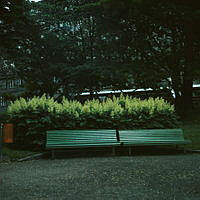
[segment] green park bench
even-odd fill
[[[129,146],[129,155],[131,155],[133,146],[148,146],[146,145],[152,146],[159,145],[157,146],[166,145],[176,145],[174,146],[183,145],[184,147],[184,153],[185,151],[185,145],[192,142],[189,140],[185,140],[184,138],[182,129],[149,129],[145,130],[88,130],[55,130],[47,131],[46,144],[47,149],[51,150],[52,154],[52,158],[54,158],[54,154],[57,149],[62,149],[95,147],[112,147],[112,152],[115,156],[115,148],[118,146]]]
[[[184,137],[182,129],[148,129],[146,130],[121,130],[119,131],[120,135],[120,141],[121,145],[130,147],[129,148],[129,155],[131,155],[132,151],[132,147],[137,146],[145,146],[150,145],[148,146],[153,146],[158,145],[156,146],[167,145],[175,145],[177,149],[178,144],[179,145],[183,145],[184,153],[185,151],[185,145],[191,143],[191,141],[189,140],[184,139]]]
[[[46,144],[46,148],[51,150],[52,154],[52,160],[54,157],[55,150],[60,149],[68,149],[94,147],[112,147],[112,151],[114,155],[115,153],[115,147],[120,145],[120,143],[117,135],[115,134],[119,133],[115,130],[50,130],[52,131],[47,131]]]

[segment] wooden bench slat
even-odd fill
[[[47,133],[65,133],[63,134],[68,133],[76,134],[81,133],[79,134],[88,133],[96,133],[94,134],[99,133],[114,133],[117,131],[115,130],[50,130],[52,131],[47,131]]]
[[[66,137],[70,137],[68,138],[72,137],[74,138],[77,137],[83,137],[83,136],[83,135],[72,135],[68,134],[70,135],[66,134],[68,135],[62,135],[56,134],[54,135],[50,135],[47,137],[51,138],[60,137],[58,138]],[[86,134],[86,136],[85,134],[84,137],[97,138],[100,137],[100,138],[104,137],[113,138],[116,136],[114,135],[105,135],[107,134],[103,135],[90,135]]]

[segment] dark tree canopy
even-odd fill
[[[0,36],[1,43],[0,50],[4,51],[5,55],[11,55],[11,59],[14,63],[16,72],[25,82],[25,86],[30,96],[46,94],[58,97],[64,95],[72,98],[75,95],[87,90],[93,93],[107,87],[114,89],[121,90],[127,88],[150,88],[159,89],[162,84],[170,87],[174,89],[176,96],[176,105],[191,105],[192,89],[192,83],[194,79],[198,79],[200,72],[199,68],[200,40],[200,1],[193,1],[189,3],[185,0],[105,0],[62,0],[58,1],[50,0],[44,0],[37,3],[17,0],[19,1],[1,1],[0,6],[2,14],[0,20]],[[4,61],[6,56],[1,56]]]

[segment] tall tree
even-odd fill
[[[112,17],[116,18],[120,21],[125,12],[127,16],[137,19],[141,16],[151,19],[151,24],[153,23],[163,30],[166,29],[171,32],[169,33],[171,40],[167,55],[162,54],[167,52],[161,46],[157,48],[157,53],[155,54],[155,44],[151,49],[151,54],[159,56],[158,52],[160,51],[161,61],[160,65],[162,69],[167,69],[172,80],[172,85],[177,95],[177,104],[182,104],[184,109],[189,108],[192,103],[192,83],[196,74],[196,69],[199,62],[199,35],[200,31],[199,26],[200,20],[200,2],[196,0],[189,2],[186,0],[181,1],[175,0],[166,1],[164,0],[124,0],[120,1],[106,0],[101,0],[96,3],[88,4],[80,9],[87,9],[91,10],[100,7],[104,8],[105,11],[111,13]],[[146,30],[142,31],[138,29],[135,31],[139,31],[145,42],[144,32],[151,30],[152,34],[157,33],[150,26],[146,26]],[[141,22],[139,26],[143,26]],[[142,52],[140,48],[140,53]]]

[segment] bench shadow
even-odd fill
[[[143,147],[139,146],[141,147],[136,147],[132,148],[132,153],[133,154],[129,155],[129,151],[128,147],[117,147],[116,150],[115,155],[112,154],[112,149],[107,147],[105,148],[87,148],[75,149],[65,150],[67,149],[60,150],[56,150],[55,153],[55,159],[59,159],[76,158],[105,157],[112,157],[129,156],[150,156],[154,155],[158,156],[171,155],[185,155],[183,149],[179,148],[180,149],[176,149],[171,147],[163,147],[147,146]],[[51,159],[51,152],[46,152],[42,157],[42,159]],[[188,150],[187,154],[192,154]]]

